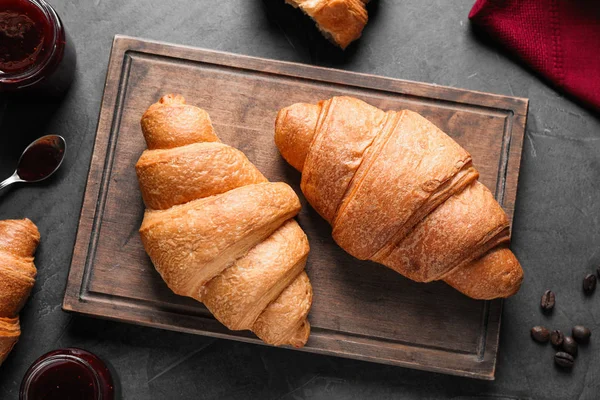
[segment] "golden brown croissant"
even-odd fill
[[[279,111],[275,128],[275,141],[283,157],[302,173],[301,188],[310,204],[333,226],[333,236],[336,242],[351,255],[363,260],[369,259],[385,265],[413,280],[421,282],[443,280],[468,296],[479,299],[507,297],[517,292],[521,284],[523,273],[519,263],[507,246],[509,238],[509,220],[488,189],[477,181],[479,173],[473,168],[470,154],[433,124],[418,114],[407,110],[386,112],[351,97],[335,97],[317,104],[296,104]]]
[[[359,38],[364,28],[368,21],[368,14],[366,9],[366,5],[369,0],[286,0],[286,2],[294,7],[299,8],[316,22],[318,28],[326,37],[344,49],[353,41]]]
[[[300,202],[294,191],[285,183],[270,183],[239,150],[221,143],[214,133],[208,114],[199,108],[187,104],[181,95],[166,95],[147,110],[140,121],[149,150],[144,151],[136,165],[142,195],[147,208],[140,231],[144,246],[157,270],[171,289],[177,294],[191,297],[203,303],[221,323],[233,330],[251,330],[267,344],[302,347],[308,339],[310,327],[307,317],[312,301],[312,288],[304,269],[309,250],[308,239],[293,217],[300,211]]]
[[[34,284],[37,271],[33,262],[33,256],[39,242],[40,237],[37,227],[28,219],[21,220],[8,220],[0,221],[0,366],[17,342],[21,334],[18,314],[28,297]]]

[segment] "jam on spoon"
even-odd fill
[[[47,178],[53,174],[60,166],[64,158],[66,150],[66,142],[61,136],[55,135],[47,135],[36,140],[28,146],[20,157],[16,171],[8,178],[0,183],[0,189],[15,183],[22,182],[31,183],[38,182]]]
[[[24,152],[19,161],[17,171],[18,176],[24,181],[33,182],[43,179],[53,173],[59,166],[63,159],[65,148],[64,146],[57,145],[56,138],[47,136],[35,142]]]

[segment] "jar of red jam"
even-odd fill
[[[71,84],[74,75],[76,60],[74,47],[56,11],[44,0],[0,0],[0,92],[23,93],[33,92],[37,94],[59,95],[65,92]]]
[[[115,400],[115,389],[110,371],[104,362],[95,355],[85,350],[74,348],[67,348],[50,352],[37,359],[26,373],[21,384],[19,400]]]

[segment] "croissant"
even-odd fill
[[[370,0],[286,0],[286,2],[296,8],[300,8],[304,13],[313,19],[322,33],[329,39],[344,49],[352,42],[360,37],[363,30],[368,21],[368,14],[366,9],[366,5]]]
[[[179,295],[191,297],[203,303],[218,320],[231,330],[251,330],[267,344],[303,347],[310,333],[310,325],[306,318],[312,303],[312,287],[304,270],[309,250],[308,238],[293,217],[300,211],[300,202],[294,191],[285,183],[270,183],[241,151],[220,142],[214,132],[209,116],[204,110],[187,104],[181,95],[166,95],[148,109],[142,117],[141,124],[147,147],[136,164],[136,170],[146,210],[140,230],[142,242],[156,269],[173,292]]]
[[[37,272],[33,262],[33,256],[39,242],[40,237],[37,227],[28,219],[21,220],[8,220],[0,221],[0,365],[4,362],[19,338],[21,333],[18,314],[29,296],[34,283]]]
[[[478,299],[490,299],[510,296],[518,291],[523,275],[522,267],[507,246],[509,239],[509,222],[506,215],[487,188],[478,182],[478,174],[467,151],[425,118],[412,111],[386,112],[352,97],[335,97],[317,104],[295,104],[279,111],[275,125],[275,142],[282,155],[293,167],[302,172],[301,188],[308,201],[320,215],[332,225],[334,240],[350,254],[362,260],[371,260],[382,264],[415,281],[422,282],[442,280],[466,295]]]

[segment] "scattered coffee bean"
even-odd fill
[[[540,326],[536,326],[531,329],[531,337],[536,341],[542,343],[547,343],[550,337],[550,333],[548,329],[544,327]]]
[[[554,357],[555,361],[556,364],[564,368],[572,368],[574,364],[574,358],[570,354],[563,352],[557,352]]]
[[[585,293],[590,294],[594,292],[596,287],[597,280],[596,276],[592,274],[587,274],[589,275],[586,275],[583,281],[583,289]]]
[[[555,348],[559,348],[562,346],[564,339],[564,334],[559,330],[554,330],[551,332],[550,339],[551,343]]]
[[[545,311],[550,311],[554,308],[555,304],[555,293],[550,290],[546,290],[542,296],[541,301],[541,308]]]
[[[574,339],[570,336],[565,336],[563,340],[562,348],[565,352],[570,354],[571,356],[576,357],[578,353],[578,346]]]
[[[591,335],[591,333],[590,329],[580,325],[573,327],[572,331],[572,335],[575,340],[576,341],[581,344],[583,344],[588,343]]]
[[[600,266],[599,268],[598,266],[597,271],[598,278],[600,278]]]

